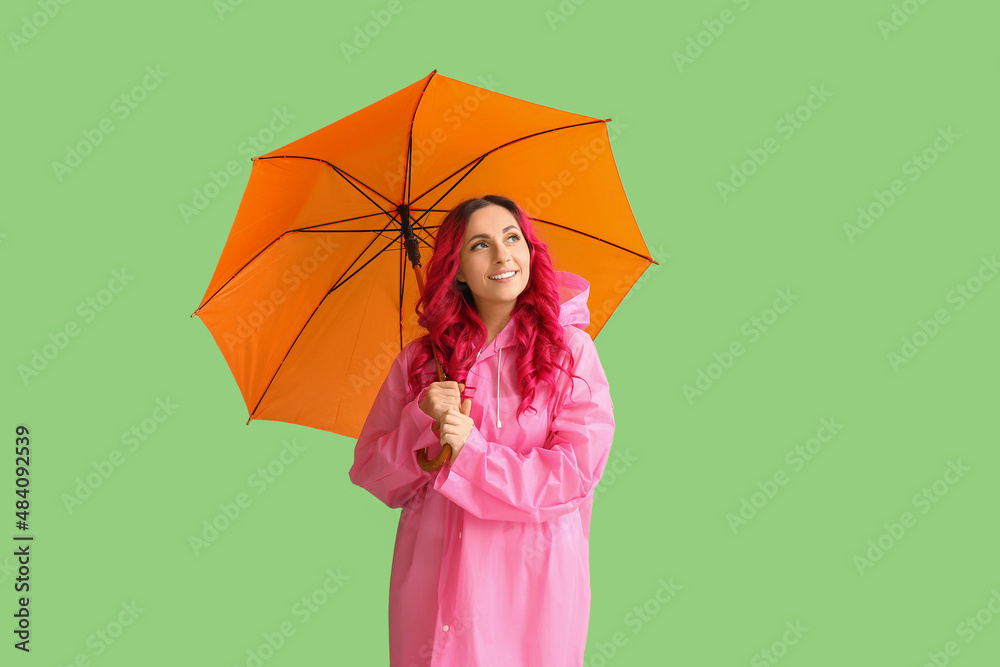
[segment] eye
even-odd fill
[[[485,242],[481,241],[474,244],[469,250],[474,250],[481,245],[485,245]],[[520,236],[516,233],[512,233],[511,235],[507,237],[508,242],[512,238],[520,240]]]

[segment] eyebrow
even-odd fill
[[[489,236],[485,234],[478,234],[470,237],[469,241],[480,238],[489,239]],[[516,230],[519,228],[517,226],[512,224],[504,228],[501,233],[504,234],[508,231],[513,229]]]

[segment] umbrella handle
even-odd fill
[[[417,461],[421,468],[426,471],[433,471],[437,470],[443,466],[445,462],[449,461],[452,453],[451,445],[445,444],[440,453],[435,459],[431,460],[428,458],[427,447],[417,451]],[[430,341],[433,354],[437,368],[439,381],[445,381],[445,375],[432,340]]]
[[[428,471],[432,471],[437,470],[442,467],[445,462],[449,460],[452,452],[451,446],[446,444],[439,455],[433,460],[428,460],[427,449],[418,450],[417,455],[418,463],[423,470]]]

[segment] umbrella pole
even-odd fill
[[[410,224],[408,206],[404,205],[398,206],[397,211],[401,217],[403,237],[410,260],[415,273],[419,292],[422,297],[425,282],[423,268],[420,262],[418,241],[412,231]],[[440,468],[450,459],[452,452],[450,445],[444,444],[440,453],[435,459],[429,460],[427,453],[427,447],[417,451],[417,462],[424,471],[434,471]],[[440,383],[446,381],[446,377],[432,339],[430,340],[431,348],[434,357]]]

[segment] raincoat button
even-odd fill
[[[461,530],[458,537],[461,539],[462,535]]]
[[[444,625],[443,627],[443,631],[447,632],[449,630],[449,626],[448,625]]]

